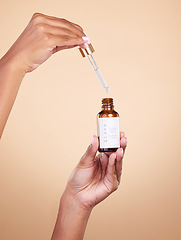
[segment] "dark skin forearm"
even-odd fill
[[[37,13],[33,15],[31,20],[24,31],[5,55],[0,61],[0,137],[1,137],[6,123],[11,110],[15,100],[21,83],[26,73],[34,70],[40,65],[44,62],[53,54],[61,50],[71,48],[78,46],[85,48],[86,44],[89,40],[85,35],[82,28],[76,24],[75,24],[64,19],[47,16],[42,14]]]
[[[122,161],[126,146],[127,140],[124,133],[120,133],[121,144],[119,149],[114,153],[108,154],[104,153],[96,156],[98,149],[98,139],[95,135],[92,142],[74,170],[69,180],[65,191],[61,199],[58,215],[53,234],[51,240],[82,240],[91,211],[94,206],[106,198],[119,187],[122,165]],[[86,49],[86,44],[89,40],[85,35],[81,27],[64,19],[52,17],[40,14],[34,14],[30,22],[22,34],[13,45],[7,53],[0,61],[0,138],[14,103],[22,81],[27,72],[33,71],[53,54],[61,50],[79,46]]]
[[[96,155],[98,148],[98,138],[95,136],[93,136],[93,140],[91,144],[73,171],[70,177],[63,195],[60,202],[60,206],[56,223],[53,235],[51,240],[82,240],[90,214],[95,205],[96,205],[102,201],[106,198],[118,188],[121,178],[122,161],[124,153],[126,148],[127,140],[123,131],[120,135],[120,141],[121,145],[119,149],[114,153],[108,154],[104,153]]]
[[[9,115],[12,108],[18,92],[20,86],[22,81],[25,74],[22,69],[17,66],[16,62],[13,61],[13,59],[8,59],[8,62],[5,57],[0,60],[0,138],[1,138],[3,131]]]
[[[58,214],[55,226],[51,240],[81,240],[83,239],[87,223],[91,212],[91,208],[89,209],[82,208],[78,202],[70,195],[66,189],[65,191],[61,198],[60,203]]]

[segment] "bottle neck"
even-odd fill
[[[103,98],[102,103],[102,110],[112,110],[113,111],[114,110],[113,99],[111,98]]]

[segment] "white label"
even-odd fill
[[[119,117],[113,117],[109,118],[98,118],[98,132],[100,144],[100,148],[119,148],[120,146],[120,139],[119,122]]]

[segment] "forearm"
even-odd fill
[[[11,110],[17,95],[20,85],[25,74],[25,72],[17,65],[15,60],[7,58],[9,57],[5,55],[1,60],[0,58],[0,138],[1,138],[3,131],[4,128]]]
[[[52,54],[57,52],[63,49],[67,49],[78,46],[85,48],[87,43],[89,40],[85,35],[82,28],[78,25],[64,19],[47,16],[39,13],[35,13],[32,17],[29,23],[23,32],[5,55],[0,61],[0,138],[1,138],[4,127],[7,121],[8,117],[13,105],[19,88],[22,80],[25,74],[34,70],[40,65],[48,59]]]
[[[73,197],[68,196],[65,192],[60,201],[60,205],[58,215],[53,234],[51,240],[81,240],[83,239],[86,227],[91,211],[83,208],[78,205]]]

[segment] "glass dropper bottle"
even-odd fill
[[[113,99],[114,98],[103,98],[102,101],[102,111],[97,114],[97,126],[98,130],[99,146],[99,152],[115,152],[119,147],[120,149],[120,139],[119,120],[119,113],[114,110]]]

